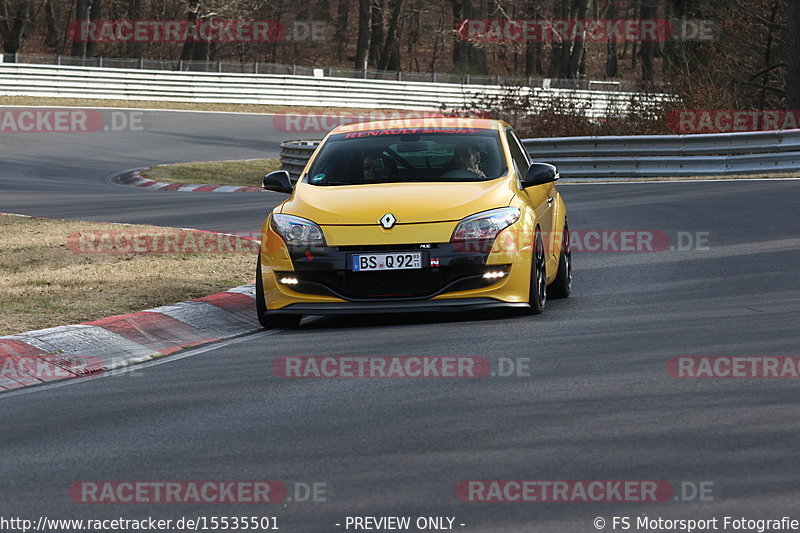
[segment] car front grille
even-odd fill
[[[494,281],[482,278],[487,267],[481,266],[458,266],[454,267],[415,270],[404,270],[361,272],[343,271],[310,271],[286,273],[297,278],[299,283],[290,288],[295,291],[310,294],[326,294],[353,300],[428,298],[444,292],[474,289],[487,286]]]

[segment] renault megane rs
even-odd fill
[[[264,189],[290,193],[289,198],[275,208],[263,223],[256,278],[257,316],[264,327],[296,327],[303,315],[457,311],[504,307],[535,314],[543,312],[547,297],[568,297],[572,282],[570,246],[565,204],[555,185],[559,173],[553,165],[532,162],[516,133],[503,121],[459,118],[421,118],[343,125],[330,132],[318,147],[293,188],[286,171],[273,172],[264,177]]]

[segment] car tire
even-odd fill
[[[538,226],[536,230],[533,249],[529,295],[530,314],[540,314],[544,311],[547,297],[547,290],[544,243]]]
[[[293,328],[297,327],[302,319],[302,315],[280,314],[268,313],[263,287],[261,272],[261,262],[259,253],[257,262],[256,275],[256,310],[258,320],[261,326],[267,329],[280,328]]]
[[[562,240],[558,271],[555,279],[548,288],[548,295],[552,298],[565,298],[571,295],[572,281],[572,263],[571,258],[570,235],[568,225],[565,219],[564,227],[562,233]]]

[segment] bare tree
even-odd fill
[[[30,0],[19,0],[15,2],[8,1],[3,2],[2,9],[0,13],[0,33],[2,36],[4,53],[16,53],[21,49],[24,35],[31,13],[31,4]]]
[[[642,73],[642,79],[649,82],[654,80],[654,59],[658,53],[658,42],[651,37],[642,40],[641,45]],[[640,25],[655,20],[657,13],[657,0],[641,0],[640,9]]]
[[[606,57],[605,74],[607,78],[616,78],[619,74],[619,66],[616,37],[612,36],[609,40],[606,47]],[[617,7],[616,0],[609,0],[609,3],[606,14],[606,18],[613,20],[617,18]]]
[[[486,53],[484,49],[464,39],[458,35],[454,35],[455,43],[453,52],[454,64],[459,71],[484,74],[488,72]],[[454,20],[458,22],[466,19],[487,18],[485,9],[487,3],[481,2],[481,7],[476,7],[472,0],[453,0],[453,14]]]
[[[369,57],[368,64],[376,68],[380,60],[381,48],[384,39],[384,8],[385,0],[371,0],[370,25],[370,36]]]
[[[90,21],[91,0],[76,0],[75,9],[75,25]],[[87,43],[83,36],[78,35],[78,39],[73,39],[71,53],[72,56],[85,57],[87,52]]]
[[[390,12],[389,25],[386,33],[386,37],[378,66],[379,70],[400,70],[399,40],[400,28],[400,17],[402,13],[403,4],[403,0],[388,0]]]
[[[800,0],[789,0],[789,15],[787,31],[788,44],[787,49],[787,71],[786,92],[788,109],[796,110],[800,109]]]
[[[349,8],[350,4],[348,0],[339,0],[337,9],[335,37],[336,43],[336,54],[337,60],[341,62],[343,58],[344,50],[347,41],[348,29],[348,22]]]
[[[371,21],[371,0],[359,0],[358,34],[356,50],[355,69],[367,70],[371,37],[370,27]]]

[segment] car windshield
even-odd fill
[[[307,181],[314,186],[349,185],[393,182],[448,181],[458,182],[491,180],[502,176],[507,170],[498,132],[490,129],[455,129],[408,128],[359,131],[336,134],[327,139],[309,171]]]

